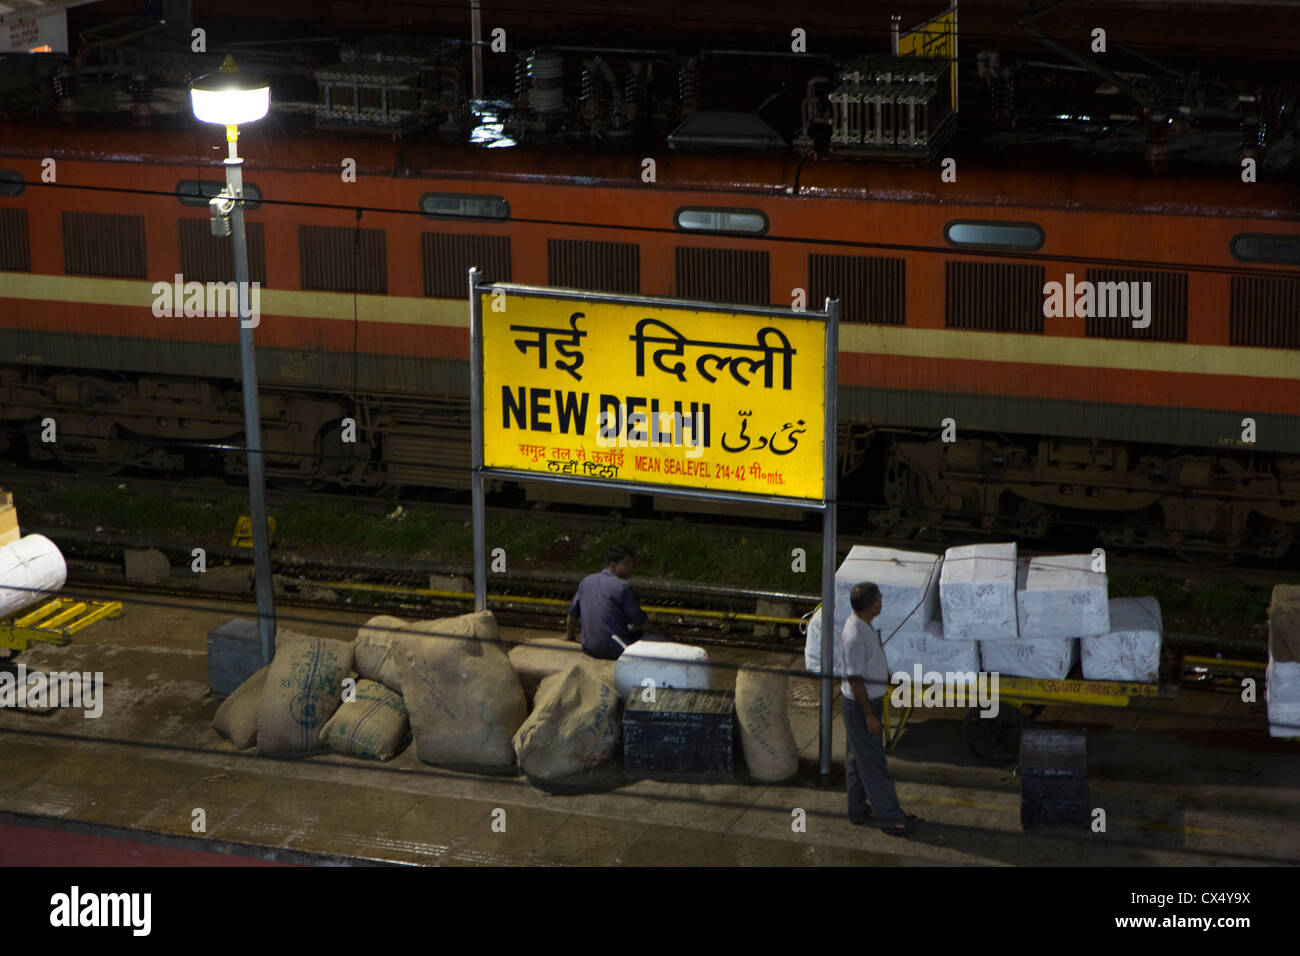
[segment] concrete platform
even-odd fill
[[[890,764],[905,809],[925,819],[915,837],[904,841],[846,821],[842,774],[843,736],[836,703],[834,785],[823,789],[817,781],[818,724],[814,680],[792,680],[790,712],[804,775],[792,784],[654,782],[631,779],[617,765],[599,773],[583,794],[547,794],[521,777],[493,777],[447,771],[420,763],[411,747],[386,764],[326,754],[299,760],[274,760],[236,751],[209,726],[219,702],[207,696],[206,632],[251,607],[207,598],[174,608],[169,597],[129,598],[124,617],[86,629],[68,646],[33,649],[19,658],[29,669],[102,671],[107,684],[102,717],[90,720],[78,709],[44,714],[0,709],[0,822],[38,821],[123,828],[116,833],[198,835],[218,845],[250,846],[321,859],[457,865],[898,865],[957,864],[1158,865],[1285,864],[1300,861],[1300,744],[1268,739],[1263,704],[1243,705],[1235,696],[1195,691],[1133,711],[1073,706],[1047,709],[1038,723],[1089,728],[1091,803],[1106,810],[1107,832],[1020,830],[1018,783],[1009,768],[985,768],[966,750],[955,711],[916,711]],[[284,610],[281,624],[322,636],[349,639],[369,612]],[[717,687],[734,687],[735,668],[755,653],[710,647]],[[511,641],[556,636],[505,628]],[[801,655],[768,657],[796,668]],[[806,829],[794,829],[795,810],[804,810]],[[195,810],[202,810],[206,829],[194,832]]]

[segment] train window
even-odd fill
[[[682,298],[721,303],[765,305],[770,303],[769,257],[766,251],[719,249],[679,248],[675,249],[675,295]]]
[[[594,291],[635,294],[640,292],[639,246],[634,243],[549,239],[548,244],[548,285]]]
[[[362,229],[358,231],[351,227],[329,227],[299,226],[299,244],[301,289],[308,290],[385,294],[387,290],[386,235],[384,229]]]
[[[474,265],[479,268],[482,282],[510,282],[512,277],[510,237],[455,234],[422,233],[421,249],[424,295],[430,297],[465,299],[468,295],[467,270]]]
[[[420,200],[420,211],[428,216],[437,217],[505,220],[510,217],[510,208],[507,199],[498,196],[445,193],[425,193]]]
[[[234,279],[233,244],[228,237],[213,237],[208,219],[179,219],[179,246],[181,270],[186,279],[201,282],[228,282]],[[265,287],[267,283],[266,275],[264,225],[260,222],[247,222],[246,227],[247,249],[250,281]]]
[[[682,207],[675,212],[675,221],[677,228],[687,231],[701,232],[761,235],[767,232],[769,222],[764,212],[754,210],[698,207]]]
[[[1041,266],[981,262],[947,261],[946,266],[945,324],[947,328],[1009,332],[1042,333],[1044,326],[1043,290],[1045,269]]]
[[[953,246],[1028,251],[1039,249],[1045,241],[1045,233],[1038,225],[1028,222],[1009,222],[958,220],[947,223],[944,234],[947,241]]]
[[[63,249],[65,273],[71,275],[88,275],[124,278],[146,278],[146,265],[144,220],[142,216],[128,215],[62,212]]]
[[[21,173],[16,171],[0,169],[0,196],[7,197],[15,197],[21,195],[25,187],[25,181]]]
[[[31,271],[28,221],[27,209],[10,209],[0,208],[0,271]]]
[[[841,321],[901,325],[905,323],[905,261],[901,258],[809,254],[809,268],[810,308],[821,309],[827,297],[839,297]]]
[[[226,185],[224,180],[182,180],[177,184],[176,195],[181,203],[188,206],[206,207],[210,199],[220,194]],[[254,184],[245,182],[243,187],[245,199],[245,209],[259,208],[263,198],[260,188]]]
[[[1231,280],[1230,313],[1230,341],[1231,345],[1300,349],[1300,323],[1296,319],[1300,314],[1300,278],[1281,278],[1233,276]]]
[[[1293,236],[1274,234],[1240,234],[1233,237],[1230,243],[1230,250],[1233,256],[1239,260],[1249,262],[1261,262],[1300,265],[1300,236]]]
[[[1095,301],[1086,320],[1085,333],[1088,337],[1139,339],[1183,342],[1187,340],[1188,310],[1188,274],[1138,270],[1086,269],[1086,278],[1095,294]],[[1133,320],[1150,322],[1144,328],[1134,328]]]

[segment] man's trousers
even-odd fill
[[[870,734],[862,709],[852,697],[842,694],[842,713],[846,736],[846,771],[849,818],[855,820],[865,820],[868,803],[879,826],[890,826],[907,823],[907,819],[899,804],[894,784],[888,774],[885,753],[880,734]],[[877,720],[882,720],[883,699],[867,699]]]

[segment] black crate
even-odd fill
[[[257,622],[236,618],[209,632],[207,638],[210,694],[215,697],[225,697],[229,695],[263,666],[260,645],[260,637]]]
[[[1045,826],[1087,826],[1092,818],[1086,779],[1087,750],[1086,745],[1086,731],[1041,729],[1033,727],[1022,730],[1020,759],[1021,811],[1022,827]]]
[[[734,771],[734,740],[736,729],[733,691],[685,690],[664,688],[658,690],[654,701],[642,701],[640,692],[632,694],[623,716],[624,768],[641,776],[653,774],[692,774],[730,778]]]
[[[1091,819],[1091,809],[1087,781],[1080,776],[1070,775],[1045,775],[1032,772],[1027,773],[1022,770],[1020,779],[1021,787],[1021,820],[1023,829],[1038,826],[1089,826]]]
[[[1039,771],[1043,774],[1085,776],[1087,759],[1085,730],[1042,729],[1034,727],[1026,727],[1021,731],[1020,765],[1022,771]]]

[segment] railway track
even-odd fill
[[[1181,580],[1193,576],[1197,581],[1238,586],[1261,586],[1261,577],[1269,583],[1300,584],[1300,560],[1280,560],[1243,565],[1207,558],[1190,560],[1111,550],[1106,553],[1108,571]],[[116,488],[123,485],[131,491],[164,494],[179,499],[201,501],[215,496],[243,501],[248,491],[219,479],[186,479],[183,485],[160,479],[72,474],[55,471],[17,471],[0,469],[0,488],[28,488],[46,486]],[[487,508],[488,517],[511,518],[525,511],[531,520],[550,520],[571,530],[601,532],[609,529],[610,515],[576,507],[551,505],[544,509],[497,506]],[[693,527],[723,533],[744,530],[749,536],[784,539],[794,546],[819,547],[821,537],[816,530],[777,526],[755,529],[752,518],[743,519],[692,515],[689,519]],[[384,515],[392,507],[391,499],[345,492],[271,489],[267,494],[270,506],[307,500],[344,505],[370,515]],[[940,553],[948,545],[988,539],[987,535],[966,540],[922,541],[909,538],[845,534],[837,536],[837,551],[843,556],[856,544]],[[73,540],[187,552],[196,545],[155,541],[139,536],[88,533],[31,527],[35,530]],[[468,575],[473,570],[467,566],[439,565],[403,558],[387,566],[399,571],[399,564],[419,567],[422,574]],[[468,522],[472,516],[469,504],[432,500],[414,504],[437,508],[457,522]],[[663,518],[623,516],[619,520],[628,529],[650,528],[668,521],[681,522],[689,520],[682,514]],[[1041,542],[1018,549],[1025,556],[1078,552],[1078,544],[1050,546],[1050,542]],[[384,564],[378,559],[340,555],[334,560],[365,567]],[[248,553],[219,547],[206,548],[208,554],[230,559],[246,558]],[[867,502],[841,502],[841,510],[867,508]]]

